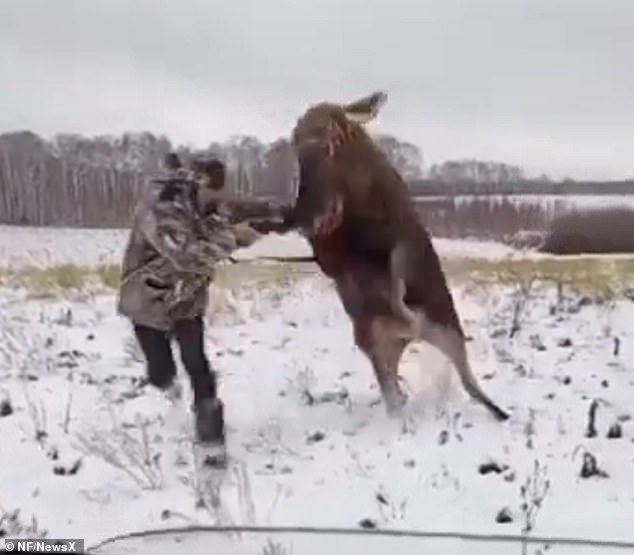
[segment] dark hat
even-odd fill
[[[170,152],[165,155],[164,160],[164,164],[167,170],[175,170],[181,168],[182,164],[180,159],[177,153],[173,152]]]

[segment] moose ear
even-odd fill
[[[379,111],[387,100],[387,93],[382,91],[378,91],[366,97],[344,105],[342,107],[348,119],[353,122],[361,124],[365,124],[375,118]]]

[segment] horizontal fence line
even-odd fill
[[[634,549],[634,541],[610,540],[569,537],[554,537],[513,534],[486,534],[446,531],[398,530],[350,528],[336,527],[290,526],[257,526],[253,525],[217,526],[194,525],[190,526],[159,528],[126,533],[110,537],[87,549],[86,554],[105,546],[122,540],[146,537],[198,533],[247,533],[270,534],[299,534],[349,536],[373,536],[427,539],[455,540],[484,543],[512,543],[545,544],[565,546],[591,547],[623,549]]]

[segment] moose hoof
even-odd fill
[[[495,408],[491,410],[493,415],[496,420],[501,422],[506,421],[510,418],[510,414],[498,407],[495,407]]]
[[[407,401],[407,396],[400,391],[398,391],[385,396],[384,395],[384,399],[388,416],[393,417],[399,417],[402,415],[402,411]]]

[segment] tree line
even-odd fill
[[[58,134],[48,141],[29,130],[0,134],[0,223],[42,226],[99,227],[119,227],[128,225],[135,201],[150,176],[160,173],[163,156],[172,149],[186,159],[194,155],[204,154],[221,158],[227,164],[228,186],[235,194],[286,202],[295,197],[297,184],[297,162],[288,139],[280,138],[268,144],[252,136],[234,136],[223,142],[211,142],[206,148],[196,150],[183,145],[174,145],[167,137],[146,132],[107,136],[86,137],[75,134]],[[634,180],[608,183],[564,181],[553,182],[543,175],[540,179],[527,179],[521,168],[501,162],[474,160],[452,160],[424,169],[422,152],[417,146],[390,135],[376,135],[375,140],[407,182],[413,196],[520,194],[634,194]]]

